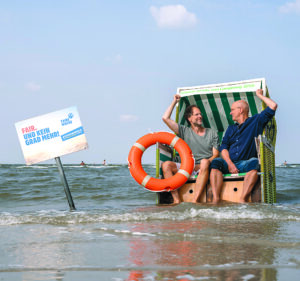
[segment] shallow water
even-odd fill
[[[84,167],[77,165],[64,165],[65,171],[77,211],[70,212],[56,165],[2,165],[0,167],[0,280],[298,280],[300,269],[300,166],[276,167],[277,187],[277,203],[273,205],[261,204],[222,204],[217,206],[211,205],[183,203],[176,206],[156,206],[156,194],[143,189],[131,178],[126,165],[88,165]],[[148,173],[155,174],[153,166],[149,165],[144,167]]]

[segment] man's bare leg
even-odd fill
[[[247,198],[250,194],[253,188],[257,181],[258,177],[257,172],[259,171],[255,170],[250,170],[246,175],[244,179],[243,187],[243,191],[239,202],[241,203],[245,203]]]
[[[210,178],[210,182],[212,187],[213,197],[213,203],[219,203],[220,199],[220,194],[223,183],[223,176],[221,171],[217,169],[212,169],[211,171]]]
[[[175,191],[171,191],[171,194],[173,198],[173,203],[176,204],[178,204],[182,201],[180,199],[178,190],[173,190]]]
[[[202,159],[200,163],[200,168],[199,173],[197,177],[194,190],[195,192],[193,200],[194,203],[197,203],[207,183],[209,175],[209,169],[210,161],[207,159]],[[195,168],[195,171],[197,171],[199,166],[198,164]]]
[[[178,170],[176,165],[174,162],[170,161],[167,161],[162,164],[162,169],[165,180],[167,178],[173,177],[172,176],[177,173]],[[171,191],[171,194],[173,198],[174,204],[179,204],[181,201],[179,195],[178,190],[173,190],[175,191]]]

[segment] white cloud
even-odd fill
[[[167,6],[163,6],[158,8],[153,6],[150,7],[150,11],[158,26],[162,28],[185,28],[194,26],[197,22],[197,20],[196,15],[192,13],[187,11],[185,7],[182,5],[169,5]]]
[[[300,15],[300,0],[296,0],[293,2],[288,2],[279,8],[279,11],[282,13],[299,13]]]
[[[123,122],[134,122],[138,120],[139,119],[138,116],[134,115],[126,114],[120,116],[120,121]]]
[[[111,57],[107,57],[106,60],[113,63],[120,63],[122,60],[123,59],[121,55],[119,54],[117,54]]]
[[[28,82],[25,86],[25,88],[31,91],[35,92],[40,90],[41,88],[42,87],[38,84],[34,82]]]
[[[122,60],[122,56],[119,54],[118,54],[114,57],[114,61],[118,62]]]

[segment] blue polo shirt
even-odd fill
[[[240,124],[236,123],[228,127],[226,131],[219,150],[220,152],[224,149],[228,149],[230,157],[232,161],[247,160],[253,157],[257,157],[256,147],[254,138],[261,134],[262,134],[264,128],[268,122],[272,119],[275,114],[275,111],[268,107],[260,113],[246,119],[244,123]]]

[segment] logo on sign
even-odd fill
[[[69,117],[61,120],[59,121],[61,121],[61,125],[64,126],[72,124],[72,120],[70,120],[74,117],[73,113],[69,113],[68,116]]]

